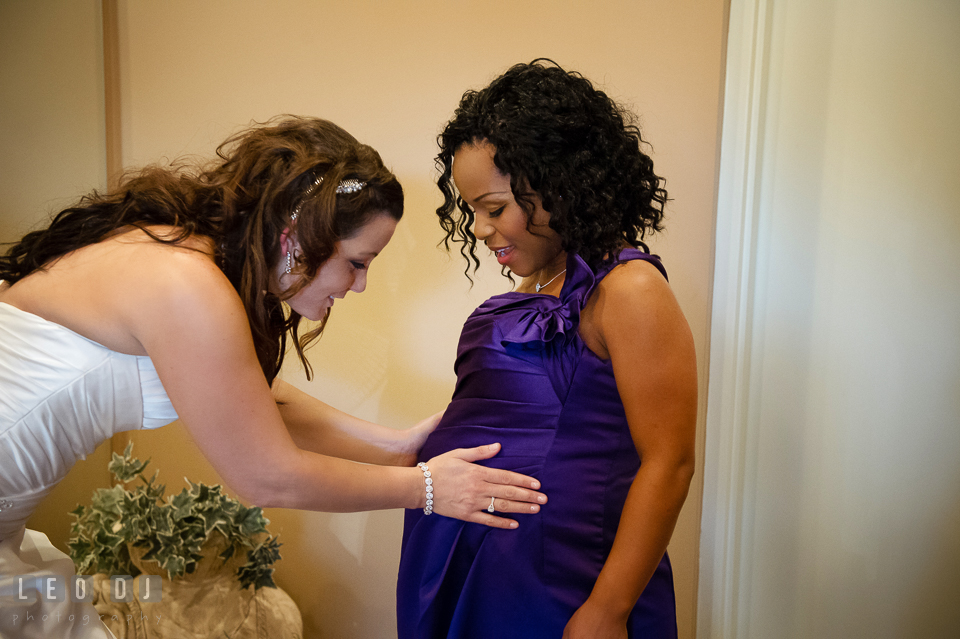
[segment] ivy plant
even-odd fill
[[[157,483],[158,472],[148,479],[143,473],[149,461],[143,462],[133,457],[131,442],[121,456],[114,452],[108,468],[118,482],[111,488],[95,490],[90,506],[79,506],[70,513],[75,517],[69,544],[70,554],[79,574],[100,573],[137,576],[141,572],[130,559],[129,546],[147,549],[142,559],[156,561],[171,579],[193,573],[202,557],[202,548],[213,533],[218,531],[227,541],[227,548],[218,556],[224,563],[238,552],[247,552],[247,562],[238,569],[236,576],[242,588],[276,587],[273,578],[273,564],[280,559],[278,538],[265,535],[269,523],[259,507],[247,507],[224,494],[220,485],[195,484],[187,480],[189,486],[176,495],[165,497],[165,485]],[[141,483],[131,490],[124,487],[138,477]]]

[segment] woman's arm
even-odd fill
[[[231,488],[258,505],[338,512],[424,506],[424,480],[420,469],[365,465],[300,449],[289,432],[259,366],[242,303],[218,268],[202,253],[156,246],[144,251],[136,275],[127,275],[121,312],[129,329],[153,361],[162,382],[181,419],[208,460]],[[540,485],[528,477],[467,463],[496,454],[498,447],[455,451],[429,461],[436,481],[436,513],[505,528],[516,523],[481,511],[493,496],[506,500],[507,512],[527,512],[543,497],[528,488]]]
[[[645,262],[635,261],[616,267],[602,282],[584,313],[589,325],[585,338],[592,349],[611,360],[617,385],[632,436],[642,463],[627,496],[614,544],[589,598],[570,620],[564,634],[565,639],[584,637],[627,637],[626,621],[664,554],[688,490],[694,468],[697,387],[695,354],[691,332],[669,287],[656,268]]]
[[[301,449],[350,460],[381,465],[410,466],[416,464],[417,454],[428,436],[436,427],[442,414],[438,413],[405,430],[391,429],[357,418],[332,407],[286,382],[275,380],[273,390],[283,420],[296,445]]]

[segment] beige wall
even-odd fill
[[[848,639],[960,638],[960,121],[960,4],[934,1],[782,0],[733,0],[717,230],[717,256],[701,571],[699,639]]]
[[[444,406],[454,388],[452,366],[460,324],[485,297],[506,290],[507,283],[490,267],[470,291],[458,260],[435,248],[440,236],[432,211],[438,202],[433,180],[434,137],[465,89],[480,87],[511,64],[545,55],[585,74],[640,113],[646,137],[654,144],[654,158],[671,194],[667,232],[650,244],[665,259],[671,281],[695,335],[705,398],[714,198],[724,29],[724,0],[671,2],[415,1],[401,3],[277,1],[261,2],[175,0],[161,3],[119,2],[122,163],[127,167],[188,154],[209,156],[218,142],[242,125],[284,112],[328,117],[380,151],[407,189],[407,212],[394,240],[373,266],[367,292],[338,304],[322,342],[310,352],[317,376],[309,384],[292,365],[283,376],[339,408],[390,426],[403,427]],[[401,525],[400,511],[339,515],[272,510],[267,513],[285,545],[277,578],[301,606],[308,636],[380,638],[394,635],[394,591]],[[692,638],[694,629],[701,478],[698,474],[671,547],[676,573],[681,637]],[[138,454],[151,457],[172,490],[184,474],[197,481],[216,479],[178,425],[136,436]]]
[[[105,186],[104,95],[99,4],[97,0],[54,0],[37,3],[26,0],[3,0],[0,4],[0,153],[0,243],[17,239],[52,212],[72,202],[80,192]]]
[[[4,0],[0,2],[0,242],[12,241],[46,220],[48,215],[73,202],[80,193],[105,186],[104,97],[99,1],[56,0],[39,3],[28,0]],[[54,543],[64,548],[69,534],[70,519],[65,513],[87,499],[93,489],[108,482],[109,443],[104,445],[72,471],[28,522],[30,527],[45,531]]]

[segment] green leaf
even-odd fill
[[[122,457],[113,452],[111,461],[108,465],[108,469],[121,483],[126,483],[138,476],[142,475],[142,472],[150,460],[141,463],[138,459],[132,457],[132,451],[133,443],[129,442]]]
[[[252,507],[250,508],[244,508],[242,512],[238,512],[236,520],[242,534],[251,537],[261,533],[266,532],[266,521],[262,514],[262,510],[258,507]]]
[[[220,553],[219,557],[225,562],[232,558],[235,553],[236,549],[234,545],[229,545],[224,551]]]
[[[93,502],[92,506],[103,514],[110,514],[118,516],[122,513],[122,505],[126,496],[126,491],[118,485],[108,489],[97,489],[93,498]]]
[[[68,544],[71,556],[76,561],[75,557],[85,557],[93,548],[89,541],[81,538],[74,538]]]
[[[276,585],[272,577],[273,570],[272,568],[260,574],[257,578],[255,584],[255,589],[258,589],[262,587],[267,587],[276,588]]]
[[[170,502],[174,509],[173,516],[174,519],[180,519],[184,518],[190,514],[195,504],[195,497],[184,489],[180,493],[172,498]]]
[[[211,510],[203,515],[204,531],[207,536],[219,523],[225,523],[228,521],[222,509]]]
[[[171,579],[181,576],[184,574],[186,566],[186,561],[183,557],[175,556],[170,556],[161,564],[163,568],[167,570]]]

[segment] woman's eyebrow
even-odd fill
[[[497,195],[509,193],[509,191],[501,191],[497,192],[489,192],[482,195],[474,199],[476,200],[473,201],[480,201],[487,197],[491,195]]]

